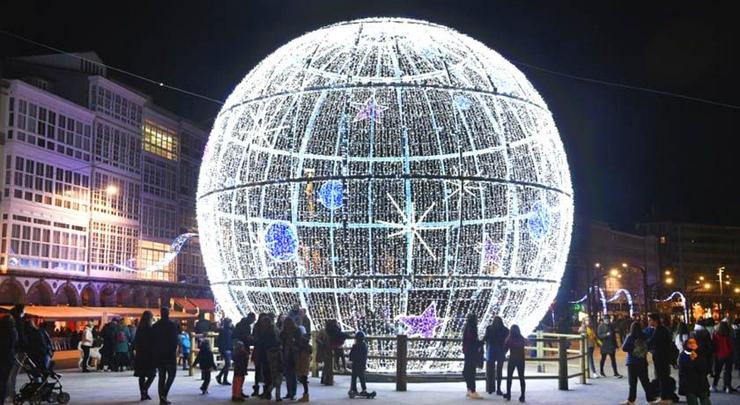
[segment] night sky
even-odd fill
[[[338,21],[373,16],[392,16],[418,18],[446,25],[479,40],[512,61],[519,61],[564,73],[688,95],[740,106],[738,91],[740,26],[729,2],[616,2],[446,1],[195,1],[58,2],[26,0],[0,6],[0,28],[69,51],[95,51],[107,64],[218,99],[224,99],[247,72],[272,51],[300,34]],[[736,139],[740,125],[740,108],[729,108],[571,79],[518,65],[546,100],[553,113],[568,154],[575,188],[577,216],[607,221],[620,228],[631,229],[635,222],[661,220],[740,225],[739,156]],[[157,87],[113,72],[111,76],[153,95],[156,103],[208,127],[219,105]],[[48,51],[0,34],[0,57],[48,53]]]

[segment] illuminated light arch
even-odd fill
[[[663,299],[654,299],[655,302],[667,302],[673,300],[677,296],[679,297],[681,304],[683,308],[684,320],[685,324],[689,322],[689,317],[688,313],[687,300],[685,296],[682,292],[678,291],[673,291],[667,298]]]
[[[615,292],[615,293],[611,298],[606,301],[609,302],[613,302],[619,299],[620,295],[624,295],[627,300],[627,301],[629,308],[629,314],[631,318],[633,315],[633,302],[632,297],[629,291],[625,289],[620,289]],[[605,313],[606,315],[606,311],[605,309]]]
[[[573,211],[573,194],[566,156],[550,111],[535,89],[518,69],[486,46],[449,28],[421,21],[402,19],[366,19],[335,24],[303,35],[275,51],[250,72],[229,97],[216,119],[205,151],[199,179],[198,213],[201,247],[214,295],[225,315],[236,319],[250,312],[284,312],[297,303],[305,307],[315,326],[333,318],[349,328],[361,328],[371,335],[393,335],[418,318],[435,327],[422,330],[433,337],[459,337],[467,313],[476,313],[482,330],[498,314],[507,324],[518,323],[526,335],[534,329],[557,293],[569,248]],[[408,350],[415,358],[461,358],[458,343],[412,341]],[[459,369],[459,363],[435,360],[409,362],[411,372]],[[371,359],[370,370],[393,370],[394,362]],[[372,355],[392,354],[373,345]]]

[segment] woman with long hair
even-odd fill
[[[679,320],[676,324],[676,327],[674,333],[674,343],[679,353],[684,349],[685,343],[689,337],[689,333],[687,325],[682,321]]]
[[[528,340],[522,336],[519,326],[515,324],[511,326],[509,335],[505,341],[505,345],[509,352],[509,360],[507,366],[507,390],[504,399],[511,400],[511,389],[513,373],[514,369],[516,368],[520,384],[520,389],[521,393],[519,399],[520,402],[525,402],[525,390],[526,388],[524,372],[525,356],[524,348],[528,344]]]
[[[647,356],[648,350],[647,340],[639,322],[633,322],[631,326],[629,335],[626,338],[622,346],[622,350],[627,353],[626,362],[628,373],[629,391],[627,400],[621,403],[621,405],[634,405],[637,393],[637,385],[638,379],[642,387],[649,402],[650,400],[648,390],[649,385]]]
[[[463,376],[465,380],[467,388],[467,392],[466,396],[471,399],[481,399],[481,395],[476,392],[476,369],[482,360],[481,354],[479,350],[481,347],[481,342],[478,337],[478,329],[477,316],[472,313],[467,316],[464,328],[463,337],[462,348],[464,356],[464,361]]]
[[[502,318],[499,316],[495,316],[491,324],[487,328],[483,339],[487,346],[486,355],[486,390],[490,395],[495,391],[497,395],[503,396],[501,382],[502,384],[503,363],[504,363],[507,350],[505,346],[505,341],[510,331],[504,325]]]
[[[153,317],[152,312],[147,310],[142,313],[134,342],[135,369],[134,376],[138,377],[138,384],[142,401],[152,399],[147,392],[154,380],[156,373],[156,366],[154,362],[153,337],[152,331]]]

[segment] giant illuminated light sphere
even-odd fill
[[[294,303],[306,308],[316,330],[328,319],[337,319],[345,330],[361,329],[370,335],[383,336],[460,337],[467,313],[477,313],[481,332],[496,314],[508,325],[518,323],[526,334],[536,326],[557,293],[569,248],[573,211],[572,189],[566,156],[549,109],[524,75],[498,54],[477,41],[443,26],[409,19],[367,19],[336,24],[305,34],[276,50],[251,71],[230,95],[216,120],[207,145],[199,178],[198,217],[202,250],[212,290],[225,314],[236,319],[250,312],[287,312]],[[413,357],[450,358],[461,356],[459,343],[411,341],[408,354]],[[460,364],[445,360],[411,361],[411,371],[432,371],[456,369]],[[371,342],[371,354],[394,354],[393,344]],[[394,361],[371,360],[370,369],[392,370]]]

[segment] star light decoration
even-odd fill
[[[413,244],[414,240],[418,240],[430,256],[436,260],[436,256],[421,234],[421,231],[438,230],[446,229],[446,226],[435,226],[425,225],[423,221],[434,207],[434,202],[417,218],[414,203],[410,203],[410,212],[408,217],[389,193],[387,197],[401,218],[402,222],[389,222],[379,220],[376,222],[398,230],[387,235],[387,238],[391,238],[409,235],[411,235],[410,248],[413,252]]]
[[[284,313],[297,303],[306,309],[315,330],[332,318],[349,329],[359,328],[371,336],[393,337],[398,333],[420,333],[408,325],[426,320],[423,336],[459,339],[467,314],[477,314],[482,331],[496,314],[509,326],[516,322],[526,335],[536,326],[556,294],[567,256],[573,212],[570,174],[560,138],[547,105],[519,70],[483,44],[448,28],[423,21],[400,19],[368,19],[341,23],[310,32],[282,46],[255,67],[233,91],[218,114],[204,154],[197,196],[201,248],[211,287],[220,308],[233,320],[252,312]],[[414,339],[408,345],[415,358],[435,359],[409,361],[408,372],[460,371],[460,344],[452,341]],[[371,357],[367,368],[374,371],[393,371],[396,362]],[[370,356],[393,356],[393,346],[370,343]]]
[[[358,110],[352,122],[364,121],[363,120],[369,119],[374,122],[380,122],[381,113],[389,108],[378,104],[377,104],[374,97],[370,97],[363,103],[351,103]]]
[[[437,327],[441,325],[441,320],[436,315],[436,302],[434,302],[425,309],[421,315],[417,316],[398,316],[399,321],[407,327],[406,334],[410,336],[421,336],[426,338],[430,338],[434,336],[434,332]]]

